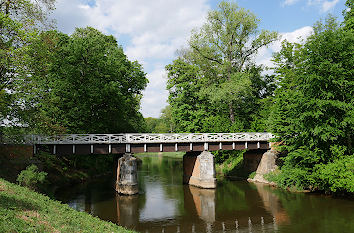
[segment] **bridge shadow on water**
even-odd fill
[[[344,232],[354,229],[352,221],[354,216],[352,210],[354,206],[352,201],[348,200],[325,198],[321,196],[289,193],[260,184],[251,184],[244,181],[220,181],[216,189],[202,189],[182,184],[183,171],[182,158],[156,156],[141,156],[142,163],[139,173],[139,194],[132,196],[124,196],[116,194],[112,185],[112,181],[108,178],[104,181],[92,183],[72,188],[72,190],[61,190],[57,197],[67,203],[72,207],[81,211],[85,211],[101,218],[140,232]],[[327,231],[337,229],[340,221],[343,231]]]

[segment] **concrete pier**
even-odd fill
[[[248,181],[253,182],[257,182],[261,183],[272,184],[272,182],[270,182],[264,178],[264,174],[265,175],[276,170],[277,168],[277,156],[278,152],[274,150],[269,150],[262,155],[260,162],[259,162],[256,170],[256,174],[254,178],[252,179],[248,179]]]
[[[125,153],[122,158],[121,157],[118,161],[117,172],[116,187],[115,188],[118,193],[126,195],[132,195],[137,194],[139,190],[138,191],[137,164],[137,160],[133,155],[129,153]]]
[[[183,178],[183,183],[187,184],[202,188],[216,188],[216,178],[214,156],[208,151],[204,151],[199,155],[195,152],[187,152],[183,159],[183,171],[184,169]]]

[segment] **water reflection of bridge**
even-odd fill
[[[161,219],[157,222],[153,220],[151,221],[147,220],[142,222],[139,218],[141,209],[138,204],[139,202],[139,196],[116,196],[116,202],[117,218],[115,222],[126,227],[143,232],[235,232],[263,232],[274,232],[278,224],[289,220],[276,195],[271,192],[268,188],[261,185],[256,185],[257,193],[245,187],[250,184],[242,184],[246,189],[239,190],[239,194],[244,191],[243,195],[226,196],[220,195],[214,190],[202,189],[185,185],[183,186],[184,200],[183,206],[188,214],[178,217]],[[229,199],[238,200],[236,204],[223,200],[224,198]],[[228,188],[227,186],[218,187],[218,189]],[[227,192],[219,192],[224,195]],[[245,205],[239,204],[245,201]],[[150,229],[147,231],[143,231],[143,229]]]
[[[109,188],[110,184],[103,186],[94,186],[96,190],[90,189],[73,204],[78,203],[79,209],[90,213],[101,218],[127,227],[142,232],[236,232],[236,225],[239,232],[272,232],[280,224],[286,223],[289,219],[278,198],[268,186],[250,184],[246,182],[236,182],[226,181],[219,183],[217,189],[201,189],[187,185],[181,185],[182,177],[180,173],[183,165],[180,158],[153,157],[142,156],[143,163],[139,173],[140,186],[141,194],[133,196],[112,195],[112,190]],[[106,191],[103,187],[108,187]]]

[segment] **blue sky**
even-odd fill
[[[76,27],[92,26],[107,34],[112,34],[118,39],[118,43],[123,46],[125,52],[130,60],[136,60],[142,64],[150,82],[144,92],[141,111],[145,117],[158,117],[162,108],[167,105],[166,75],[164,67],[175,59],[175,51],[186,45],[191,29],[200,27],[204,22],[208,10],[215,9],[220,1],[216,0],[57,0],[57,8],[53,15],[57,22],[58,29],[70,35]],[[280,32],[283,39],[295,42],[310,35],[312,31],[311,26],[320,19],[325,17],[330,13],[342,20],[342,12],[345,8],[345,0],[236,0],[235,2],[241,7],[248,9],[260,18],[260,28]],[[273,52],[280,51],[280,40],[266,49],[260,50],[258,55],[255,59],[257,63],[271,66],[270,58]]]

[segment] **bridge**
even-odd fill
[[[269,140],[273,137],[271,133],[191,133],[169,134],[142,134],[133,133],[129,134],[72,134],[47,136],[39,135],[28,135],[23,138],[23,142],[34,145],[34,153],[44,150],[53,154],[63,155],[74,154],[115,154],[132,153],[155,152],[170,152],[185,151],[183,152],[197,151],[236,150],[241,150],[270,149],[270,144]]]
[[[266,167],[273,166],[275,160],[273,155],[265,152],[271,148],[271,144],[270,140],[274,136],[269,133],[245,132],[247,133],[185,133],[163,134],[130,133],[124,134],[77,134],[55,135],[48,136],[42,135],[34,135],[18,136],[15,138],[6,138],[2,141],[6,143],[28,144],[33,146],[34,154],[43,151],[58,155],[68,155],[79,154],[83,155],[94,154],[116,154],[120,157],[117,163],[117,176],[115,189],[119,193],[130,195],[138,193],[137,167],[137,160],[132,153],[155,152],[173,152],[182,151],[187,153],[183,157],[184,183],[203,188],[216,188],[216,179],[214,157],[210,151],[223,150],[248,150],[244,155],[244,161],[255,171],[265,156],[269,157]]]

